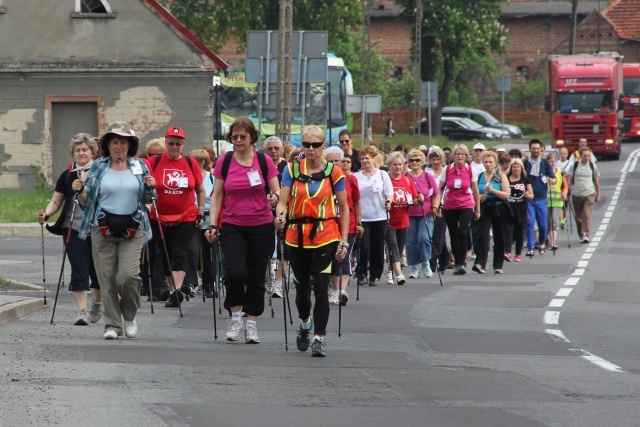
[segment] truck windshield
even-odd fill
[[[601,92],[586,92],[564,93],[558,93],[556,96],[556,111],[562,113],[598,113],[603,111],[603,108],[612,111],[614,111],[612,100],[613,100],[613,92],[609,91],[605,91]]]
[[[640,77],[624,77],[624,83],[623,81],[624,89],[623,93],[627,96],[634,95],[640,95]]]

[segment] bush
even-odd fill
[[[514,125],[518,126],[521,130],[523,135],[530,135],[539,133],[540,131],[536,125],[527,123],[519,123]]]

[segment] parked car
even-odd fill
[[[510,139],[511,137],[509,131],[505,129],[500,129],[488,127],[485,127],[471,119],[458,117],[446,117],[446,119],[455,119],[465,124],[472,129],[480,130],[485,132],[494,134],[495,139]]]
[[[482,127],[474,129],[468,124],[457,118],[447,117],[442,117],[441,124],[441,130],[442,134],[452,140],[492,140],[496,138],[495,132],[483,130]]]
[[[519,127],[512,125],[500,123],[496,118],[486,111],[461,107],[444,107],[442,110],[442,117],[461,117],[468,118],[478,123],[483,126],[492,128],[508,130],[512,138],[522,138],[522,132]]]

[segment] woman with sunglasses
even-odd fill
[[[351,165],[351,172],[358,172],[361,168],[361,164],[359,160],[359,151],[353,148],[352,147],[352,140],[350,132],[346,128],[339,132],[339,141],[342,149],[344,153],[350,156],[352,160]]]
[[[349,210],[347,199],[345,176],[338,166],[323,159],[325,133],[319,127],[312,125],[306,127],[302,136],[302,148],[304,156],[299,163],[290,163],[283,172],[281,195],[276,211],[275,225],[280,230],[284,230],[286,224],[285,242],[289,250],[290,263],[296,288],[296,304],[301,322],[296,341],[298,351],[306,351],[311,343],[311,357],[326,357],[324,338],[330,312],[328,294],[332,262],[335,258],[339,263],[346,257],[349,251],[348,233],[349,229]],[[315,298],[312,317],[311,284],[311,275],[314,282],[313,290]],[[339,208],[340,225],[336,220]],[[313,328],[313,342],[310,341]]]
[[[384,268],[384,238],[386,229],[388,225],[388,217],[393,197],[393,185],[387,172],[381,170],[375,160],[379,154],[377,149],[373,146],[366,146],[360,150],[360,159],[363,169],[354,174],[358,181],[361,197],[362,221],[364,232],[360,245],[359,275],[358,280],[360,285],[367,285],[367,272],[369,272],[368,286],[377,286]]]
[[[418,195],[419,206],[409,206],[408,212],[409,216],[409,227],[407,233],[407,260],[412,269],[409,278],[419,278],[421,266],[424,278],[430,278],[433,274],[429,264],[432,251],[432,239],[434,227],[434,220],[438,215],[438,210],[440,202],[440,195],[438,186],[433,175],[422,170],[425,159],[424,153],[417,149],[412,149],[408,154],[409,171],[406,175],[413,183]]]
[[[273,250],[273,242],[274,230],[272,208],[277,203],[279,196],[278,171],[270,157],[255,151],[254,145],[258,140],[259,134],[251,120],[246,117],[240,117],[231,124],[226,140],[233,144],[233,150],[219,159],[214,170],[214,189],[211,199],[209,228],[206,234],[210,242],[220,238],[224,261],[226,296],[224,306],[230,309],[232,317],[229,321],[225,340],[230,341],[238,341],[243,331],[245,336],[245,344],[260,344],[257,328],[257,318],[264,312],[265,275]],[[218,222],[223,202],[222,227],[218,230]],[[264,177],[260,165],[262,161],[266,162],[267,169]],[[246,327],[243,320],[243,311],[247,316]],[[226,172],[224,166],[228,159],[229,164]]]
[[[195,296],[195,289],[185,282],[188,260],[188,250],[199,229],[204,224],[205,198],[206,198],[202,173],[196,160],[183,154],[185,142],[185,132],[179,127],[175,126],[167,129],[165,136],[166,152],[149,159],[150,168],[158,184],[157,212],[153,208],[150,215],[152,231],[155,236],[164,236],[164,239],[157,239],[158,248],[162,254],[165,249],[161,246],[165,244],[171,265],[166,265],[165,256],[162,257],[164,271],[171,293],[164,307],[178,307],[184,296]],[[162,227],[162,234],[158,227]]]

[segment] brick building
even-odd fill
[[[56,178],[70,160],[69,145],[72,136],[81,131],[96,135],[104,131],[110,122],[121,120],[129,122],[144,144],[147,140],[163,135],[163,130],[172,125],[182,126],[186,131],[188,150],[213,142],[211,103],[209,89],[214,71],[226,68],[227,64],[193,36],[155,0],[96,0],[89,2],[74,0],[0,0],[0,39],[3,47],[0,51],[0,188],[33,187],[38,166],[49,179]]]

